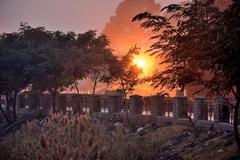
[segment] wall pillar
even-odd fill
[[[174,98],[173,113],[173,117],[174,119],[181,118],[187,118],[187,97],[183,96],[178,96],[180,97],[176,97]]]
[[[164,97],[160,95],[153,95],[155,96],[151,96],[152,105],[151,106],[150,110],[152,115],[160,116],[164,116],[165,114],[165,109],[166,111],[165,106],[166,108],[165,104]]]
[[[207,99],[204,97],[195,97],[194,100],[193,111],[194,115],[194,119],[197,120],[208,120],[208,108]]]
[[[228,99],[223,97],[216,97],[215,99],[214,114],[214,121],[217,122],[229,122],[230,118],[230,107],[228,101]]]
[[[134,96],[130,96],[129,105],[129,110],[131,114],[142,114],[143,108],[143,103],[144,105],[143,101],[142,96],[136,95],[132,95]]]

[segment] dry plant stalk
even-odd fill
[[[14,134],[6,136],[0,143],[0,159],[29,160],[47,160],[51,159],[62,160],[113,160],[134,160],[138,159],[145,160],[154,159],[158,153],[156,146],[165,141],[176,133],[175,132],[171,134],[167,133],[167,137],[163,135],[166,130],[162,131],[163,133],[152,135],[150,133],[143,136],[138,135],[129,137],[128,134],[129,129],[126,129],[124,126],[116,127],[112,131],[107,128],[112,127],[95,120],[93,120],[88,116],[74,114],[76,115],[58,113],[56,114],[51,114],[46,118],[44,123],[39,128],[37,120],[29,122],[20,129]]]

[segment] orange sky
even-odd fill
[[[11,32],[16,30],[21,22],[28,22],[32,27],[40,26],[44,26],[49,30],[76,31],[74,32],[81,33],[90,29],[94,30],[98,30],[98,34],[102,32],[108,35],[111,41],[112,41],[111,46],[115,51],[113,52],[117,55],[124,55],[129,48],[136,44],[137,46],[142,48],[140,58],[145,60],[144,76],[149,76],[154,69],[159,69],[159,67],[156,60],[152,57],[147,56],[144,52],[152,42],[148,40],[150,36],[149,32],[140,28],[138,23],[132,23],[131,19],[135,14],[146,10],[157,14],[159,13],[160,5],[164,6],[170,3],[178,3],[182,0],[156,0],[155,2],[152,0],[125,0],[123,3],[123,0],[37,0],[0,0],[0,33],[5,32]],[[154,90],[146,84],[136,88],[136,93],[147,95],[154,94],[160,90]],[[80,89],[84,92],[91,92],[92,82],[86,80],[80,83]],[[104,91],[107,87],[104,85],[98,85],[98,92]],[[226,0],[218,0],[217,2],[221,3]]]
[[[132,23],[131,20],[138,12],[149,11],[156,14],[160,14],[160,2],[163,6],[170,3],[180,2],[180,0],[100,0],[45,0],[0,0],[0,32],[11,32],[17,29],[21,21],[22,22],[28,22],[32,27],[41,26],[45,26],[47,30],[51,30],[74,31],[78,33],[84,32],[90,29],[94,30],[98,30],[98,33],[104,32],[111,39],[111,48],[115,49],[114,54],[120,56],[125,54],[129,48],[134,46],[135,44],[142,49],[141,50],[140,58],[145,61],[145,66],[142,77],[146,76],[150,76],[152,72],[157,68],[157,61],[152,57],[148,56],[145,52],[150,44],[151,44],[149,40],[150,36],[149,32],[140,28],[138,23]],[[158,91],[153,89],[147,84],[136,87],[136,93],[144,95],[154,94]],[[84,93],[91,93],[93,83],[88,80],[80,81],[80,90]],[[97,84],[97,93],[100,93],[107,89],[106,85],[102,84]],[[113,21],[118,22],[114,25]]]

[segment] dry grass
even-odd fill
[[[206,131],[202,131],[197,139],[188,127],[179,125],[171,125],[165,126],[155,129],[151,128],[144,134],[139,135],[134,132],[128,132],[131,130],[121,125],[113,125],[102,123],[97,120],[92,120],[87,116],[62,114],[52,114],[48,117],[43,125],[39,128],[38,122],[34,120],[21,127],[15,134],[11,134],[2,138],[0,141],[0,159],[7,160],[90,160],[149,160],[158,159],[161,155],[177,153],[182,159],[194,159],[198,160],[205,159],[225,159],[234,155],[237,155],[232,147],[232,138],[227,138],[212,131],[213,136],[206,134]],[[185,136],[187,132],[190,135]],[[207,139],[203,141],[200,139]]]
[[[42,127],[37,126],[37,121],[29,122],[25,125],[13,135],[9,135],[2,140],[0,149],[1,153],[0,159],[19,159],[30,160],[37,159],[46,160],[50,159],[73,160],[77,159],[86,160],[102,159],[107,160],[115,159],[116,160],[154,159],[157,155],[156,143],[164,142],[163,141],[168,139],[160,134],[149,136],[126,136],[129,135],[128,131],[121,125],[111,130],[112,126],[107,126],[102,124],[98,121],[91,120],[88,116],[76,115],[51,114],[46,120],[46,121]],[[164,132],[168,132],[166,129]],[[176,134],[174,133],[170,135]]]

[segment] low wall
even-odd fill
[[[158,125],[167,124],[171,123],[172,124],[178,124],[192,126],[192,124],[188,118],[180,118],[176,119],[171,117],[160,116],[156,116],[137,114],[129,114],[129,119],[131,124],[131,121],[136,121],[139,123],[148,124],[146,123],[154,122]],[[222,122],[218,122],[203,120],[196,120],[192,119],[192,121],[196,127],[211,129],[219,130],[224,131],[233,131],[233,124]],[[123,118],[121,119],[126,119],[126,114],[120,113],[118,114]]]

